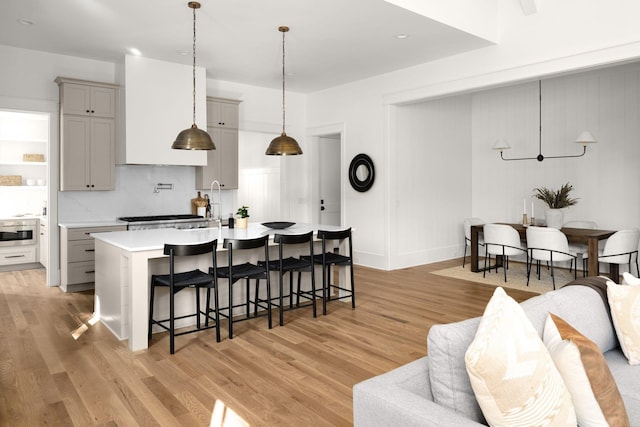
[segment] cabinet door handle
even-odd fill
[[[87,108],[86,113],[90,113],[90,109],[89,111]]]
[[[91,110],[92,115],[94,112],[94,110]]]
[[[11,255],[5,256],[5,259],[12,258],[18,258],[25,257],[25,255],[23,254],[21,255]]]
[[[89,271],[85,271],[85,274],[90,274],[95,273],[95,270],[91,270]]]
[[[95,252],[95,249],[85,249],[85,252]]]
[[[90,232],[84,232],[85,235],[90,235]]]

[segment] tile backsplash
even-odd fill
[[[136,165],[117,165],[116,170],[116,189],[112,191],[94,191],[85,192],[81,191],[63,192],[58,192],[58,222],[94,220],[110,220],[123,216],[131,216],[190,213],[190,200],[198,195],[195,189],[195,168],[191,166],[158,166]],[[233,199],[233,190],[222,191],[223,214],[227,215],[232,209]],[[158,183],[167,184],[172,184],[172,189],[163,189],[154,191]]]

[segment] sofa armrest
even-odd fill
[[[354,425],[358,427],[383,426],[401,426],[406,427],[417,426],[431,426],[435,427],[448,426],[481,426],[481,425],[452,410],[436,404],[433,399],[429,382],[427,356],[383,374],[356,384],[353,388]]]

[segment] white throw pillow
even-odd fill
[[[625,356],[631,365],[635,365],[640,364],[640,286],[630,286],[618,285],[611,281],[607,281],[607,293],[613,322],[620,345]]]
[[[547,316],[544,328],[543,340],[570,393],[580,427],[609,426],[628,426],[629,422],[625,406],[614,379],[604,358],[597,345],[580,333],[561,318],[551,313]]]
[[[627,272],[623,272],[623,280],[622,284],[625,285],[635,286],[640,285],[640,278],[638,278]]]
[[[552,426],[577,425],[576,416],[570,395],[543,342],[518,303],[506,294],[502,288],[498,286],[486,308],[476,334],[465,355],[465,363],[476,398],[488,423],[493,426],[521,426],[544,425]]]

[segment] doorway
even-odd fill
[[[341,147],[342,143],[341,138],[341,134],[323,135],[318,137],[319,159],[319,220],[319,224],[341,226],[342,210],[341,203],[342,199],[341,188]]]

